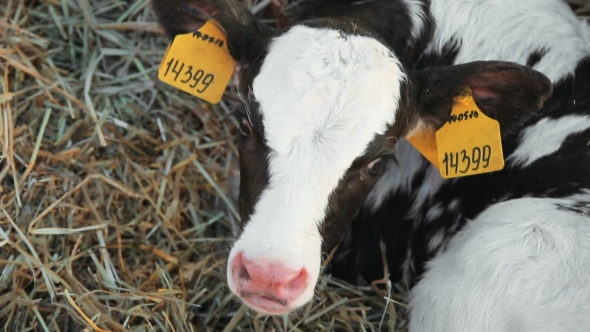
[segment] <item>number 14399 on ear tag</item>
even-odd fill
[[[225,36],[214,21],[207,21],[200,29],[193,33],[177,35],[172,42],[165,54],[158,70],[158,78],[162,81],[199,98],[214,104],[219,103],[234,71],[235,62],[229,53]]]
[[[479,109],[470,95],[455,99],[455,104],[452,110],[450,119],[436,132],[436,143],[440,173],[443,178],[452,178],[498,171],[504,169],[504,162],[499,123],[495,120],[488,117]]]

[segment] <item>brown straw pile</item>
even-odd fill
[[[229,115],[240,103],[234,86],[230,86],[221,104],[213,106],[157,81],[156,72],[167,45],[147,0],[0,0],[0,330],[13,331],[405,331],[401,290],[382,282],[366,288],[353,287],[328,276],[321,277],[316,300],[291,317],[258,317],[229,293],[225,280],[226,260],[238,222],[236,199],[238,173],[235,122]],[[269,25],[278,25],[305,0],[255,0],[249,4]],[[588,15],[588,7],[579,6],[581,14]]]

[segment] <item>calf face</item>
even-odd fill
[[[454,98],[469,91],[482,111],[500,121],[502,130],[512,131],[550,95],[551,85],[543,75],[521,66],[498,62],[480,62],[413,72],[405,70],[389,46],[373,37],[356,22],[325,20],[310,21],[295,25],[281,34],[271,34],[240,4],[232,0],[166,1],[153,0],[153,5],[162,25],[170,35],[195,29],[209,18],[215,18],[226,32],[230,52],[240,68],[236,74],[245,106],[239,117],[240,129],[239,145],[241,178],[240,203],[242,231],[229,256],[227,277],[230,290],[253,308],[264,313],[277,314],[289,312],[311,300],[319,276],[322,254],[336,245],[387,164],[395,161],[396,141],[419,131],[441,127],[450,114]]]

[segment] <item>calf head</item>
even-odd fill
[[[153,6],[165,30],[171,35],[194,30],[210,18],[216,19],[225,31],[230,51],[241,69],[236,74],[245,105],[239,116],[240,132],[239,143],[241,182],[239,203],[242,222],[242,231],[229,256],[227,277],[230,290],[256,310],[270,314],[281,314],[302,306],[313,298],[323,254],[336,245],[388,163],[395,163],[395,142],[420,130],[439,128],[450,114],[454,98],[470,90],[478,106],[491,117],[499,120],[504,131],[514,130],[535,110],[539,109],[552,90],[549,80],[538,72],[513,64],[498,62],[482,62],[423,70],[418,72],[405,69],[389,46],[355,23],[317,20],[299,23],[280,33],[273,34],[259,23],[244,6],[234,0],[153,0]]]

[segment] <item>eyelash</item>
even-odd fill
[[[365,171],[368,175],[375,175],[375,176],[380,174],[383,173],[385,166],[386,161],[387,163],[386,157],[381,157],[375,159],[368,164]]]
[[[375,165],[383,160],[382,158],[378,158],[374,160],[367,165],[367,168],[370,170],[372,170]]]

